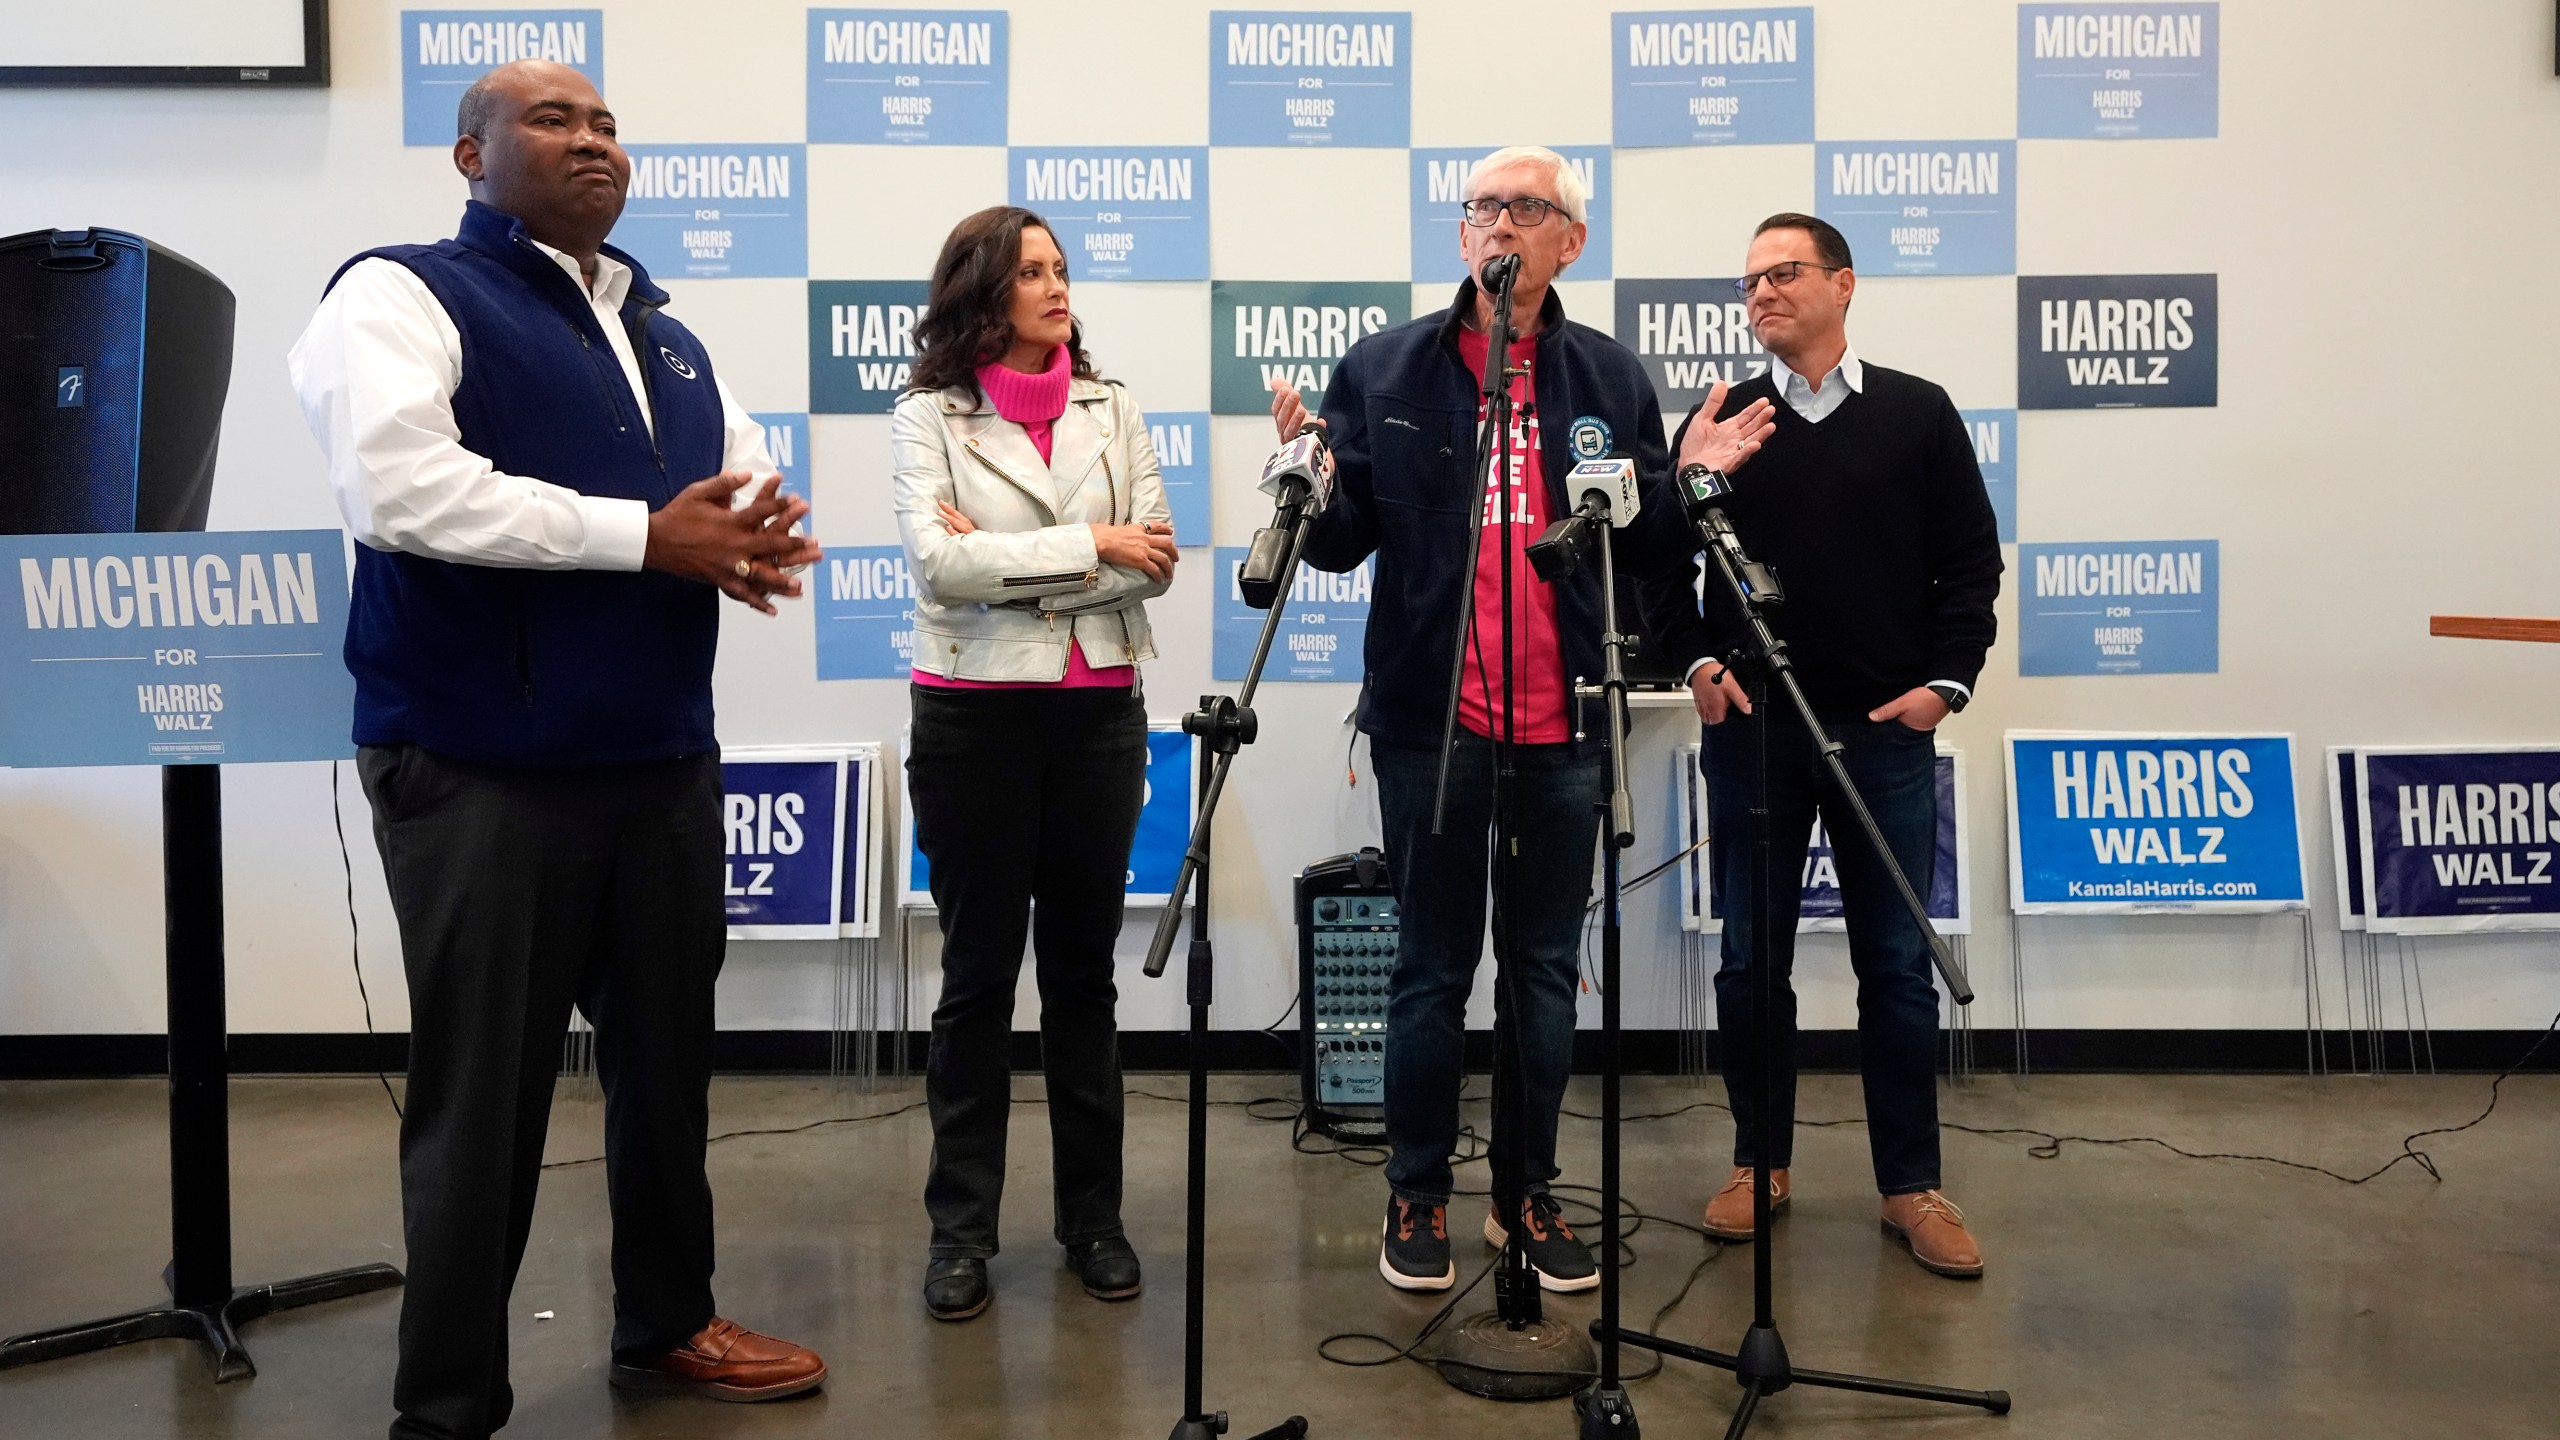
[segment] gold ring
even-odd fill
[[[735,574],[741,579],[750,577],[752,572],[752,565],[750,561],[742,558],[735,562],[733,568]]]

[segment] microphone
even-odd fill
[[[1276,500],[1272,523],[1257,530],[1238,575],[1238,587],[1248,607],[1268,611],[1279,597],[1299,521],[1311,511],[1320,512],[1330,504],[1334,480],[1334,462],[1321,425],[1311,422],[1301,427],[1297,436],[1280,446],[1266,462],[1258,488]]]
[[[1640,502],[1634,461],[1622,454],[1577,463],[1567,477],[1567,494],[1575,498],[1575,513],[1550,525],[1526,550],[1535,574],[1552,584],[1574,573],[1604,527],[1624,528],[1635,519]]]
[[[1490,295],[1506,295],[1512,288],[1521,264],[1520,257],[1516,252],[1497,256],[1485,262],[1479,272],[1479,286]]]
[[[1774,605],[1784,600],[1784,591],[1773,569],[1749,556],[1722,506],[1736,493],[1732,479],[1719,470],[1692,462],[1679,468],[1677,482],[1686,510],[1711,556],[1719,552],[1726,558],[1747,600]]]

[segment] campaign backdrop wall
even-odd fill
[[[1183,560],[1155,618],[1149,709],[1165,716],[1218,689],[1227,550],[1269,515],[1250,483],[1270,445],[1265,371],[1321,386],[1354,335],[1446,305],[1455,225],[1430,187],[1476,147],[1541,142],[1594,162],[1596,244],[1558,289],[1568,313],[1638,352],[1670,413],[1767,365],[1730,292],[1755,223],[1776,210],[1927,209],[1928,215],[1850,215],[1861,279],[1849,328],[1862,357],[1942,384],[1965,416],[2011,538],[1999,636],[1972,706],[1943,735],[1979,760],[2008,729],[2294,734],[2295,793],[2321,794],[2326,748],[2550,740],[2560,685],[2548,648],[2428,639],[2426,613],[2547,614],[2560,504],[2537,419],[2559,379],[2560,271],[2505,265],[2493,305],[2431,306],[2417,329],[2398,318],[2412,257],[2436,252],[2448,213],[2493,238],[2560,227],[2549,5],[2499,0],[2423,25],[2393,0],[2081,5],[1831,0],[1800,6],[1425,0],[1264,12],[1168,0],[1081,7],[686,6],[673,0],[599,0],[578,10],[335,5],[332,87],[304,93],[1,92],[0,229],[112,224],[205,263],[239,295],[238,347],[211,523],[224,531],[334,529],[341,522],[281,363],[331,272],[361,249],[450,235],[464,196],[450,159],[452,101],[486,63],[549,54],[597,75],[650,179],[625,221],[742,403],[792,444],[828,557],[777,620],[726,606],[716,701],[727,745],[881,741],[891,766],[907,711],[884,412],[903,383],[926,275],[953,221],[1021,194],[1066,234],[1090,350],[1189,454],[1176,501]],[[143,767],[0,771],[0,1030],[142,1033],[160,1025],[157,867],[158,777]],[[1216,891],[1221,1027],[1268,1024],[1292,996],[1291,874],[1377,837],[1372,774],[1352,727],[1357,656],[1328,680],[1273,678],[1221,814]],[[226,778],[234,1024],[245,1030],[359,1031],[325,764],[245,765]],[[2289,923],[2246,915],[2030,922],[2023,977],[2036,1026],[2285,1028],[2300,1023],[2298,937]],[[2187,549],[2213,544],[2213,665],[2152,665],[2161,632],[2145,616],[2141,666],[2022,675],[2035,547]],[[2544,938],[2486,932],[2447,942],[2427,986],[2437,1025],[2527,1028],[2548,1019]],[[833,1012],[834,944],[774,940],[740,948],[721,981],[722,1025],[819,1028]],[[1627,907],[1628,1014],[1661,1025],[1677,1013],[1678,896],[1665,882]],[[353,777],[340,770],[376,1021],[406,1024],[395,940]],[[1976,877],[2008,873],[2004,767],[1977,763],[1965,775]],[[1855,1023],[1838,940],[1811,935],[1798,979],[1807,1026]],[[1696,726],[1678,710],[1638,711],[1639,774],[1661,775]],[[1130,975],[1121,1011],[1132,1030],[1180,1028],[1180,988]],[[2409,383],[2413,355],[2464,357],[2456,414],[2436,416]],[[1638,867],[1673,853],[1669,794],[1638,786]],[[917,923],[915,1024],[934,1000],[935,938]],[[2009,967],[1982,966],[1981,1020],[2009,1021]],[[2333,866],[2314,866],[2310,901],[2332,914]],[[2004,945],[2012,917],[1982,905],[1983,942]]]

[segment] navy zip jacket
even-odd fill
[[[1338,468],[1334,500],[1309,531],[1307,564],[1342,573],[1377,555],[1374,601],[1366,635],[1359,727],[1377,739],[1414,746],[1438,745],[1449,697],[1451,658],[1472,605],[1465,593],[1471,510],[1481,506],[1486,479],[1472,470],[1480,396],[1478,382],[1457,349],[1462,317],[1473,314],[1477,291],[1473,281],[1462,282],[1452,307],[1364,338],[1339,361],[1321,405]],[[1606,334],[1567,320],[1552,289],[1541,313],[1532,368],[1549,516],[1568,516],[1569,433],[1578,418],[1596,418],[1607,427],[1618,453],[1634,458],[1644,488],[1638,520],[1615,536],[1621,571],[1640,576],[1675,570],[1698,546],[1673,495],[1659,400],[1636,358]],[[1596,554],[1557,587],[1557,620],[1566,684],[1603,675],[1601,588]],[[1634,631],[1637,618],[1629,606],[1620,628]]]
[[[711,679],[719,621],[716,589],[659,572],[552,571],[472,565],[358,545],[344,657],[357,683],[354,740],[361,745],[409,743],[464,760],[509,767],[587,766],[661,760],[716,752]],[[724,458],[724,416],[707,353],[686,328],[657,312],[669,298],[626,253],[605,249],[634,272],[621,318],[649,391],[654,436],[588,300],[560,265],[534,247],[516,218],[472,200],[455,240],[366,252],[407,266],[438,300],[461,334],[462,377],[452,402],[462,445],[502,469],[603,497],[639,499],[655,510],[686,485],[719,472]]]

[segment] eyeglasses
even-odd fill
[[[1466,223],[1480,228],[1493,226],[1504,209],[1508,208],[1514,224],[1523,228],[1531,228],[1543,223],[1549,214],[1562,208],[1557,202],[1536,197],[1521,197],[1508,200],[1479,198],[1462,202],[1461,207]]]
[[[1733,282],[1735,293],[1746,302],[1764,277],[1776,288],[1784,288],[1793,284],[1805,268],[1836,272],[1849,267],[1790,260],[1768,267],[1764,270],[1743,276]]]

